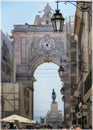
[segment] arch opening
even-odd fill
[[[50,111],[50,106],[52,102],[52,90],[54,89],[56,93],[57,97],[56,98],[56,102],[58,102],[58,108],[61,112],[62,110],[62,116],[64,112],[64,107],[61,97],[62,99],[62,96],[60,92],[60,90],[62,86],[62,82],[61,82],[58,74],[58,70],[59,66],[56,64],[51,62],[47,63],[45,62],[43,63],[38,65],[34,72],[34,76],[36,80],[36,82],[34,84],[34,119],[39,122],[40,121],[40,117],[45,117],[48,111],[49,109]]]

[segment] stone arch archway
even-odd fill
[[[66,35],[65,31],[61,33],[53,33],[52,30],[52,26],[48,25],[49,26],[45,26],[21,25],[15,25],[14,28],[14,30],[12,34],[14,39],[15,54],[16,62],[16,78],[17,82],[22,84],[22,86],[26,88],[30,91],[31,99],[29,108],[30,112],[28,115],[24,112],[21,114],[23,115],[29,118],[33,119],[33,106],[34,102],[33,98],[34,88],[34,81],[35,83],[34,73],[35,69],[41,64],[45,62],[49,62],[57,64],[59,67],[60,65],[60,59],[66,60],[67,59],[66,48]],[[62,63],[62,64],[66,71],[64,72],[67,72],[68,68],[66,68],[66,64],[64,63]],[[22,112],[21,109],[20,111]],[[39,31],[38,29],[39,27]],[[34,29],[34,33],[33,31]],[[49,31],[46,31],[47,30]],[[21,87],[20,88],[21,90]]]
[[[32,75],[34,75],[34,72],[38,66],[42,64],[48,62],[46,63],[50,63],[50,62],[55,64],[59,66],[60,66],[60,64],[59,60],[58,60],[55,58],[50,57],[48,58],[44,57],[46,58],[40,58],[35,62],[34,63],[31,69],[32,71]],[[58,57],[58,59],[59,59],[59,58]]]

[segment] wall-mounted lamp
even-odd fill
[[[64,95],[64,92],[65,90],[63,86],[60,91],[62,95],[63,93]]]
[[[65,71],[63,67],[62,66],[62,59],[60,59],[60,66],[58,70],[59,76],[61,80],[63,76],[63,74],[64,70]]]
[[[66,100],[65,99],[64,95],[63,97],[62,95],[62,101]]]

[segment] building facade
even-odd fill
[[[1,87],[1,111],[0,109],[1,114],[1,118],[7,117],[8,116],[12,114],[18,114],[20,115],[28,118],[31,119],[31,115],[32,113],[31,109],[32,104],[31,103],[31,98],[32,100],[31,94],[28,88],[25,88],[24,84],[22,84],[16,83],[16,79],[15,76],[16,78],[15,65],[15,61],[14,50],[13,43],[12,45],[9,36],[6,36],[1,30],[1,84],[2,82]]]
[[[77,120],[78,124],[81,124],[81,127],[84,128],[90,128],[90,125],[91,127],[93,123],[92,120],[93,112],[92,107],[93,109],[92,99],[93,95],[92,78],[92,3],[91,1],[89,2],[84,2],[86,3],[80,2],[78,2],[77,5],[79,8],[77,8],[76,12],[75,23],[74,33],[74,37],[77,42],[78,50],[78,69],[77,86],[74,90],[74,96],[78,97],[77,98],[76,105],[76,111],[78,118]],[[81,11],[80,9],[78,9],[82,6]],[[84,4],[86,5],[83,5]]]
[[[74,25],[74,32],[75,33],[71,32],[71,25],[69,23],[69,26],[70,28],[66,27],[67,37],[67,52],[68,62],[69,74],[68,83],[63,86],[61,90],[61,92],[63,96],[62,100],[64,101],[65,109],[66,107],[66,103],[69,107],[68,114],[65,114],[64,119],[66,124],[75,124],[80,124],[82,128],[89,128],[91,127],[93,123],[92,120],[93,112],[92,110],[93,106],[92,102],[93,98],[93,94],[92,77],[92,1],[85,2],[85,1],[83,2],[77,2],[77,6],[76,11]],[[67,91],[69,92],[69,101],[68,99],[66,100],[67,95]],[[64,114],[65,112],[67,110],[64,110]],[[67,88],[68,90],[66,90],[66,86]]]
[[[2,83],[1,92],[1,118],[3,118],[13,114],[17,114],[24,117],[31,119],[32,111],[31,112],[33,104],[31,104],[32,102],[31,103],[32,96],[31,91],[28,91],[30,90],[26,87],[25,86],[24,84],[20,83],[21,84],[17,83]]]
[[[3,83],[9,82],[7,83],[12,82],[16,81],[15,80],[15,72],[14,65],[15,67],[14,63],[15,65],[14,56],[14,48],[10,41],[11,40],[7,37],[9,36],[6,36],[1,30],[1,82],[5,82]]]
[[[62,100],[64,103],[64,123],[68,125],[71,125],[73,116],[73,111],[71,115],[71,109],[75,107],[75,100],[72,95],[73,91],[72,90],[76,87],[77,73],[77,47],[76,40],[74,38],[74,16],[73,16],[71,17],[66,18],[66,51],[67,59],[63,60],[62,65],[65,64],[67,66],[67,70],[64,74],[63,72],[63,76],[61,80],[64,82],[63,86],[60,91],[61,91],[62,96]],[[64,81],[65,79],[65,83]]]
[[[14,53],[14,49],[13,45],[12,45],[10,40],[11,40],[8,35],[5,35],[1,30],[1,84],[2,82],[1,87],[1,118],[5,117],[6,116],[12,112],[14,108],[13,101],[14,103],[13,97],[15,86],[14,89],[12,84],[15,82],[15,62]]]

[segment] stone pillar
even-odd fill
[[[20,86],[20,115],[21,115],[27,118],[32,119],[34,118],[34,90],[33,83],[35,82],[35,78],[33,77],[19,77],[18,79],[17,77],[17,82],[19,82]],[[28,109],[27,107],[28,104]]]
[[[32,109],[32,119],[34,119],[34,87],[32,83],[32,86],[29,86],[30,92],[31,90],[32,98],[32,104],[31,109],[32,107],[31,111]]]

